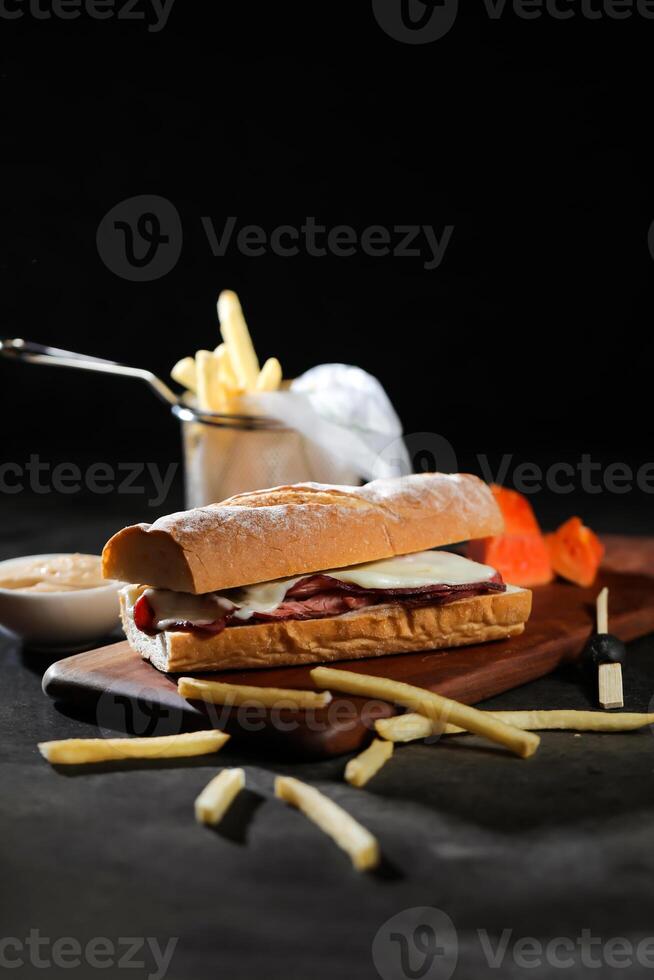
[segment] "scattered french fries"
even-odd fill
[[[354,787],[361,788],[375,775],[392,756],[394,748],[392,741],[375,739],[360,755],[348,761],[345,771],[345,780]]]
[[[355,868],[360,871],[372,870],[379,864],[380,856],[378,843],[375,837],[337,804],[312,787],[292,777],[275,777],[275,793],[277,797],[296,807],[325,833],[332,838],[337,845],[349,855]]]
[[[190,677],[183,677],[178,680],[178,693],[184,698],[229,706],[236,706],[255,703],[260,706],[269,708],[314,709],[323,708],[332,701],[331,693],[254,686],[202,680]]]
[[[245,785],[245,774],[243,769],[238,768],[224,770],[211,780],[196,799],[194,806],[196,820],[200,823],[215,826],[220,822],[231,805],[236,796]]]
[[[39,751],[49,763],[62,765],[84,764],[116,760],[137,759],[157,759],[198,756],[219,751],[231,736],[217,729],[210,731],[201,731],[168,736],[138,738],[82,739],[71,739],[43,742],[38,744]]]
[[[171,372],[173,379],[194,395],[199,409],[204,412],[235,413],[239,410],[238,397],[249,392],[270,392],[278,390],[282,382],[282,369],[278,358],[269,358],[260,370],[257,356],[238,297],[232,290],[224,290],[218,298],[218,312],[221,334],[224,340],[213,351],[203,350],[196,353],[195,357],[185,357],[176,363]]]
[[[487,712],[502,722],[525,731],[548,730],[558,730],[604,732],[630,731],[654,724],[654,713],[632,713],[612,714],[602,711],[568,710],[534,710],[530,711],[505,711]],[[375,729],[382,738],[395,742],[407,742],[440,735],[466,734],[467,730],[456,725],[434,722],[422,715],[411,712],[402,715],[375,721]]]
[[[539,736],[508,725],[487,713],[424,689],[385,678],[318,666],[310,672],[317,687],[388,701],[402,705],[436,722],[456,724],[465,729],[504,746],[522,758],[532,756],[540,743]]]

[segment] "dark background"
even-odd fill
[[[221,288],[239,291],[261,356],[279,355],[289,378],[324,360],[359,364],[382,379],[409,433],[433,432],[450,440],[461,468],[479,471],[479,453],[494,465],[511,453],[508,483],[521,462],[627,462],[635,468],[651,460],[651,298],[654,266],[646,238],[654,215],[650,142],[653,20],[522,19],[510,11],[491,21],[478,0],[463,0],[453,30],[432,45],[402,45],[380,30],[368,1],[244,4],[177,0],[165,29],[153,34],[142,21],[1,19],[2,335],[26,338],[150,367],[164,377],[178,357],[217,343],[215,301]],[[35,747],[39,739],[99,735],[97,716],[54,704],[40,692],[45,658],[0,637],[0,837],[3,841],[0,936],[130,936],[181,937],[168,978],[378,978],[370,944],[390,917],[422,904],[447,910],[459,931],[458,980],[494,975],[549,979],[561,970],[488,969],[475,938],[479,928],[521,937],[638,936],[652,934],[652,743],[650,730],[624,735],[548,733],[535,759],[521,762],[481,744],[403,747],[364,792],[343,785],[343,758],[299,765],[252,755],[229,743],[218,764],[245,764],[249,790],[228,823],[215,833],[193,826],[192,799],[215,772],[216,760],[65,774],[44,764]],[[139,383],[0,361],[1,463],[120,462],[174,462],[181,458],[177,423]],[[275,257],[212,256],[199,221],[204,215],[272,228],[314,217],[323,225],[453,224],[453,236],[441,267],[425,272],[420,259]],[[0,492],[0,557],[46,551],[96,550],[124,522],[156,516],[143,495],[40,494]],[[98,254],[95,234],[104,215],[126,198],[147,194],[166,197],[181,215],[184,239],[180,260],[169,274],[153,282],[129,282],[109,270]],[[272,772],[289,772],[318,785],[378,835],[385,855],[380,873],[363,877],[307,820],[272,799]],[[650,493],[589,493],[578,478],[569,496],[544,490],[533,497],[539,517],[549,526],[577,511],[600,530],[654,533]],[[503,708],[594,707],[594,700],[574,675],[558,673],[481,706]],[[652,638],[630,645],[626,710],[652,710]],[[581,968],[578,961],[564,976],[614,976],[617,971]],[[160,510],[182,506],[180,481]],[[15,976],[44,975],[26,965]]]
[[[216,298],[222,287],[238,290],[261,357],[278,354],[289,378],[324,360],[358,364],[380,377],[409,433],[436,432],[450,440],[461,468],[479,472],[480,452],[496,467],[503,453],[513,454],[508,480],[518,462],[579,461],[584,452],[605,466],[618,460],[637,467],[651,458],[651,298],[654,266],[646,238],[654,215],[650,138],[652,20],[520,18],[509,8],[494,21],[480,3],[466,4],[450,33],[433,44],[404,45],[382,32],[368,3],[211,4],[178,0],[163,31],[149,32],[145,21],[35,19],[3,20],[2,125],[4,183],[2,332],[152,368],[165,378],[176,358],[217,343]],[[178,425],[139,383],[1,362],[4,460],[22,463],[35,452],[44,462],[179,460]],[[219,229],[229,214],[270,231],[279,224],[301,225],[308,214],[327,227],[408,224],[455,225],[442,265],[426,272],[422,258],[241,256],[233,244],[223,258],[213,257],[199,218],[209,215]],[[96,232],[103,215],[127,197],[153,193],[172,201],[182,218],[184,242],[180,260],[169,274],[153,282],[129,282],[110,271],[97,253]],[[605,530],[649,530],[650,493],[588,494],[576,481],[571,499],[538,493],[535,504],[546,524],[565,518],[575,508]],[[37,502],[57,513],[73,505],[153,517],[144,497],[55,500],[53,493]],[[20,515],[27,493],[5,497],[5,514]],[[162,511],[182,503],[178,484]]]

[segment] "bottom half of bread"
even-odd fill
[[[464,599],[442,605],[412,606],[395,603],[363,608],[335,617],[307,620],[289,620],[225,628],[221,633],[206,638],[190,632],[163,632],[151,636],[136,628],[125,597],[121,595],[121,607],[124,629],[131,647],[162,672],[206,671],[296,665],[363,658],[398,653],[434,650],[473,644],[515,636],[522,632],[531,610],[531,591],[508,586],[507,591]]]

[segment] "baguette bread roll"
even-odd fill
[[[136,628],[125,594],[121,595],[121,614],[126,635],[131,647],[163,672],[212,671],[318,663],[463,646],[514,636],[522,633],[531,610],[531,594],[529,590],[508,586],[506,592],[489,594],[438,605],[412,607],[395,603],[368,607],[334,617],[310,620],[290,620],[226,628],[219,634],[205,638],[186,632],[164,632],[151,636]]]
[[[311,483],[285,486],[238,495],[220,503],[166,516],[151,524],[139,524],[125,528],[111,538],[103,550],[103,573],[106,578],[197,594],[227,589],[387,558],[501,533],[503,525],[502,515],[488,487],[474,475],[434,473],[374,481],[362,487],[329,486]]]

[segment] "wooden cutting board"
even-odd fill
[[[606,564],[591,590],[560,582],[535,589],[532,616],[523,635],[513,639],[445,651],[388,656],[338,664],[343,669],[389,677],[430,689],[471,704],[531,681],[578,657],[594,625],[594,600],[603,585],[610,587],[610,630],[626,642],[654,631],[654,539],[607,538]],[[226,709],[217,706],[191,705],[176,693],[176,678],[159,672],[132,652],[125,641],[57,661],[44,674],[43,689],[50,697],[95,711],[100,728],[152,735],[194,727],[221,727],[238,737],[241,744],[254,743],[256,750],[312,758],[333,756],[356,750],[369,739],[375,718],[395,713],[392,706],[339,694],[328,708],[308,715],[281,711],[274,717],[260,709]],[[197,675],[239,683],[288,688],[314,688],[306,666]]]

